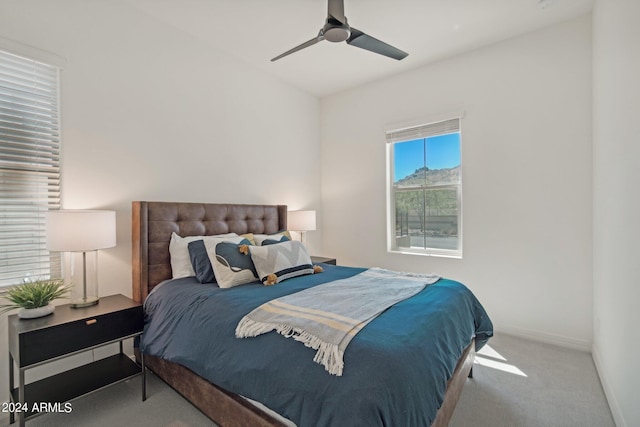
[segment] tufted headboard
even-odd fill
[[[286,229],[287,219],[287,205],[212,204],[204,203],[183,203],[134,201],[132,205],[132,256],[133,278],[133,300],[142,303],[150,291],[159,283],[172,277],[169,250],[169,243],[172,232],[176,232],[179,236],[212,235],[233,232],[240,234],[249,233],[272,234]]]

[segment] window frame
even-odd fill
[[[386,157],[387,179],[386,197],[387,207],[387,252],[392,253],[452,258],[461,259],[463,254],[463,215],[462,192],[462,114],[446,116],[433,120],[402,127],[398,126],[386,131]],[[459,133],[460,155],[460,179],[458,183],[442,184],[427,184],[404,188],[400,191],[422,190],[427,191],[433,189],[456,189],[458,245],[457,249],[447,249],[428,247],[422,248],[402,247],[397,245],[396,230],[396,190],[394,180],[395,173],[394,144],[449,134]],[[457,119],[457,130],[447,131],[446,126],[436,133],[420,133],[420,130],[432,126],[436,127]],[[409,135],[406,139],[402,139],[402,134]]]

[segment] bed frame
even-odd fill
[[[283,205],[261,205],[193,203],[155,202],[136,201],[132,203],[132,224],[133,300],[143,302],[151,290],[162,281],[172,278],[168,245],[172,231],[182,236],[219,234],[233,232],[240,234],[249,233],[271,234],[287,229],[287,207]],[[221,388],[199,376],[184,366],[145,354],[145,365],[221,427],[245,426],[266,427],[285,427],[282,421],[253,405],[243,398]],[[432,427],[447,427],[467,377],[471,373],[475,352],[473,339],[459,359],[453,375],[448,383],[445,398]],[[135,357],[139,357],[138,348]]]

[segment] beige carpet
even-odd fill
[[[473,379],[467,381],[449,427],[481,426],[522,427],[569,426],[582,427],[604,427],[615,426],[590,354],[526,340],[508,335],[495,335],[477,356]]]
[[[586,353],[533,342],[506,335],[498,335],[489,341],[489,346],[480,355],[474,369],[474,379],[468,379],[450,427],[529,427],[559,426],[602,427],[614,426],[591,356]],[[148,377],[148,400],[143,403],[140,398],[140,382],[138,378],[116,385],[71,402],[73,410],[70,414],[47,414],[28,421],[26,427],[89,427],[106,426],[202,427],[215,425],[151,373]],[[8,418],[3,418],[0,425],[8,427]]]

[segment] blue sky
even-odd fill
[[[457,166],[461,164],[460,145],[460,133],[454,133],[428,138],[426,140],[426,148],[427,152],[426,165],[429,169],[438,169],[449,168]],[[399,143],[394,144],[394,182],[416,172],[414,171],[425,166],[424,149],[425,151],[425,138],[416,140]]]

